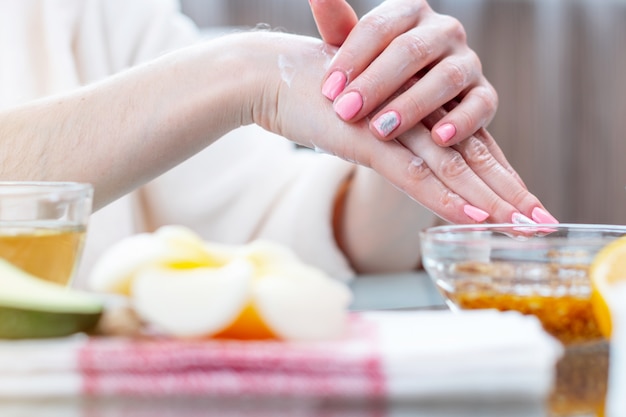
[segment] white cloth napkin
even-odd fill
[[[562,346],[544,331],[536,318],[515,313],[485,310],[456,313],[445,311],[353,313],[346,336],[340,340],[316,342],[143,339],[97,338],[80,335],[63,339],[0,342],[0,399],[82,396],[120,396],[175,395],[279,397],[419,399],[454,398],[497,398],[534,399],[546,397],[553,383],[556,362],[562,353]]]

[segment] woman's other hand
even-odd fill
[[[487,125],[494,116],[498,101],[496,92],[483,75],[480,61],[475,52],[468,46],[464,29],[460,22],[452,17],[434,12],[425,0],[387,0],[358,20],[356,14],[345,0],[310,0],[311,7],[318,29],[325,42],[340,47],[324,77],[322,92],[328,99],[333,100],[335,112],[345,121],[354,122],[367,119],[373,134],[381,140],[390,140],[407,132],[438,108],[444,107],[449,111],[433,124],[431,132],[433,140],[440,145],[450,146],[460,142]]]

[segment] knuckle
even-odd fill
[[[465,29],[461,22],[455,18],[452,18],[453,22],[452,27],[452,33],[455,39],[460,42],[465,44],[467,41],[467,34]]]
[[[492,155],[488,148],[483,142],[478,139],[474,137],[471,137],[466,140],[465,151],[465,156],[467,161],[474,166],[481,168],[485,168],[492,167],[496,162],[495,158]]]
[[[364,15],[359,24],[361,29],[366,32],[372,35],[376,35],[376,38],[378,38],[382,35],[389,33],[393,27],[393,21],[388,17],[374,13]]]
[[[409,161],[408,170],[408,175],[412,182],[420,182],[424,180],[433,175],[430,168],[422,158],[416,156]]]
[[[393,40],[403,57],[409,57],[412,62],[418,64],[426,60],[433,52],[432,46],[420,36],[414,33],[409,32]]]
[[[475,92],[477,97],[480,101],[482,106],[486,111],[490,113],[494,113],[498,106],[498,97],[494,89],[490,88],[478,88]]]
[[[439,197],[438,201],[440,205],[447,208],[451,208],[455,206],[454,202],[458,199],[460,198],[459,195],[446,188],[441,193]]]
[[[465,160],[460,152],[451,149],[449,157],[442,160],[440,164],[440,171],[443,176],[450,179],[455,179],[463,176],[468,172],[469,168]]]
[[[502,209],[501,205],[502,201],[497,197],[493,196],[495,197],[489,199],[485,206],[485,210],[490,213],[498,213]]]
[[[531,196],[529,192],[522,187],[516,187],[516,191],[512,194],[509,200],[513,206],[518,207],[522,207],[526,206],[525,202],[528,202],[527,206],[531,207],[537,204],[536,200]]]
[[[467,85],[470,72],[463,63],[457,62],[448,61],[444,68],[444,72],[445,76],[449,83],[451,85],[457,88],[462,88]]]
[[[482,62],[479,57],[477,53],[473,50],[469,49],[468,54],[468,61],[471,62],[472,67],[476,70],[478,74],[482,74],[482,70],[483,70],[482,66]]]
[[[451,16],[447,15],[442,15],[442,19],[444,19],[446,30],[448,37],[460,43],[466,44],[467,40],[467,34],[465,29],[461,22],[457,19]]]

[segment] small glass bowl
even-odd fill
[[[489,225],[454,225],[433,227],[420,232],[423,266],[452,310],[492,308],[504,311],[513,310],[537,316],[546,330],[565,344],[581,343],[601,340],[602,336],[597,325],[590,300],[591,288],[588,272],[590,265],[598,251],[610,242],[626,234],[626,226],[581,224],[542,224],[536,225],[493,224]]]

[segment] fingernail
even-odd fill
[[[384,113],[380,116],[373,122],[373,126],[380,136],[385,137],[398,127],[400,123],[400,115],[395,111],[389,111]]]
[[[334,109],[337,114],[344,120],[349,120],[357,114],[362,107],[363,103],[361,96],[358,92],[349,92],[343,96],[338,99],[334,104]]]
[[[339,71],[334,71],[326,80],[322,87],[322,94],[331,100],[335,100],[336,97],[342,92],[346,85],[347,79],[343,73]]]
[[[533,209],[532,214],[532,219],[538,223],[549,224],[557,224],[560,222],[548,212],[540,207],[537,207]]]
[[[534,221],[522,214],[518,212],[514,213],[511,218],[511,222],[515,224],[524,224],[529,225],[536,224]]]
[[[478,222],[482,222],[486,220],[489,216],[489,213],[485,212],[485,211],[474,206],[467,204],[469,205],[465,205],[463,209],[465,214],[474,220]]]
[[[436,131],[435,131],[442,141],[444,143],[448,142],[456,133],[456,129],[455,126],[449,123],[446,123],[437,128]]]

